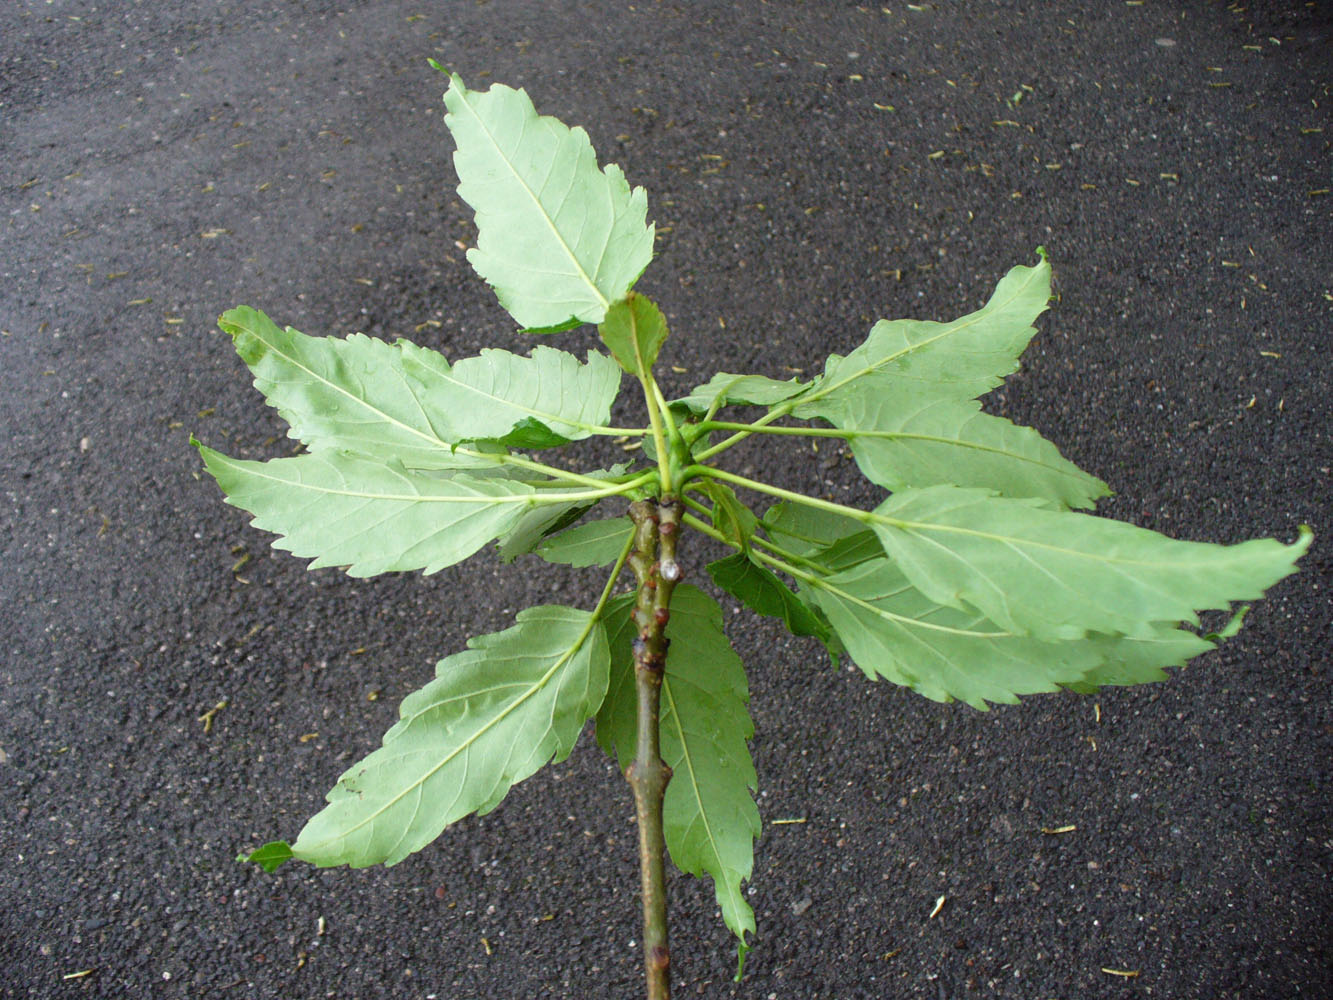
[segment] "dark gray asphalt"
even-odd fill
[[[0,6],[0,545],[0,995],[7,997],[637,997],[635,860],[629,791],[591,741],[397,869],[354,872],[287,867],[274,876],[232,862],[238,850],[297,831],[347,761],[371,748],[435,661],[537,600],[593,601],[599,579],[483,558],[435,576],[354,581],[275,552],[204,478],[187,433],[246,456],[279,455],[289,446],[212,320],[246,302],[310,333],[405,335],[460,356],[488,345],[527,349],[461,255],[474,230],[455,194],[433,55],[479,88],[494,80],[527,87],[541,110],[587,127],[599,152],[648,190],[661,253],[640,285],[671,317],[675,393],[722,369],[788,377],[858,343],[878,316],[949,318],[978,305],[1004,270],[1048,246],[1061,294],[1020,374],[991,398],[990,409],[1037,427],[1118,492],[1101,510],[1181,537],[1224,541],[1317,528],[1305,569],[1254,610],[1241,637],[1165,686],[1086,699],[1042,697],[987,713],[933,703],[827,666],[818,647],[737,615],[733,640],[751,669],[761,809],[766,825],[752,886],[760,937],[740,987],[709,884],[672,883],[678,995],[766,998],[1284,998],[1333,996],[1331,599],[1333,326],[1333,31],[1327,6],[1294,2],[735,4],[82,2],[13,0]],[[756,448],[741,457],[793,486],[873,503],[848,462],[827,451],[783,458]]]

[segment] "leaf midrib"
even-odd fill
[[[475,122],[492,146],[498,158],[509,170],[517,182],[532,200],[540,216],[546,223],[551,232],[574,266],[578,275],[596,297],[597,301],[604,309],[609,307],[610,301],[604,296],[564,238],[538,197],[503,151],[496,139],[469,100],[472,93],[460,85],[461,104],[467,108]],[[527,125],[526,118],[524,124],[525,129]]]
[[[1013,302],[1023,293],[1034,279],[1040,268],[1034,267],[1010,297],[992,308],[989,302],[970,316],[945,325],[943,330],[933,336],[906,347],[862,368],[838,382],[821,386],[809,395],[796,401],[794,405],[805,405],[819,400],[847,384],[895,361],[904,356],[968,328],[980,322],[993,312],[999,311]]]
[[[693,794],[719,874],[730,871],[723,861],[708,813],[704,806],[699,790],[698,780],[678,709],[671,691],[669,679],[664,675],[662,683],[662,692],[667,699],[685,763],[690,778],[689,786]],[[739,894],[739,887],[733,887],[729,879],[724,878],[722,882],[729,896],[735,901]]]
[[[409,794],[421,788],[437,773],[461,753],[470,747],[489,731],[497,726],[514,711],[546,686],[552,678],[582,647],[598,620],[595,615],[590,615],[584,629],[571,647],[535,682],[501,711],[490,719],[457,746],[419,779],[406,786],[403,790],[356,824],[346,828],[334,836],[319,842],[320,846],[344,840],[358,830],[375,820]],[[542,736],[544,740],[554,727],[553,722]]]

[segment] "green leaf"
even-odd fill
[[[1109,683],[1139,683],[1164,679],[1161,667],[1183,665],[1187,659],[1214,647],[1194,634],[1160,623],[1145,623],[1138,638],[1098,635],[1073,640],[1049,642],[1005,631],[975,611],[943,607],[913,588],[903,573],[882,555],[820,580],[811,590],[856,663],[869,677],[879,676],[940,702],[957,698],[983,711],[989,702],[1013,703],[1021,695],[1057,690],[1061,685],[1081,689]]]
[[[839,513],[795,503],[780,502],[771,506],[764,514],[761,524],[786,547],[800,556],[818,549],[824,549],[840,540],[863,536],[869,531],[862,521]],[[880,549],[876,541],[875,548]]]
[[[633,524],[626,518],[620,517],[587,522],[546,538],[535,548],[535,553],[546,561],[582,568],[597,565],[609,565],[618,559],[633,531]]]
[[[584,365],[571,353],[544,346],[536,347],[528,358],[493,348],[451,364],[440,354],[405,341],[400,342],[405,372],[415,383],[426,420],[452,441],[494,441],[518,447],[548,447],[587,437],[603,428],[619,388],[621,371],[609,357],[591,350]]]
[[[835,663],[841,651],[840,645],[834,642],[830,626],[810,609],[769,570],[753,562],[747,554],[741,552],[708,564],[707,569],[715,584],[720,588],[736,597],[752,610],[760,614],[782,620],[788,631],[795,635],[815,637],[824,643]]]
[[[467,650],[440,661],[436,679],[403,700],[400,720],[384,735],[383,746],[347,770],[327,796],[329,804],[307,823],[291,850],[294,857],[320,866],[394,864],[433,841],[448,825],[473,812],[484,813],[495,807],[512,786],[551,761],[567,758],[585,723],[601,702],[607,686],[609,655],[604,628],[590,613],[561,605],[526,608],[509,630],[473,638]]]
[[[843,429],[865,432],[851,438],[851,451],[868,479],[893,491],[941,485],[990,488],[1007,497],[1041,497],[1065,507],[1091,508],[1097,498],[1110,494],[1106,485],[1062,457],[1057,448],[1034,430],[982,412],[978,403],[968,400],[938,399],[931,401],[861,390],[848,398],[836,423]]]
[[[236,860],[242,862],[252,862],[260,865],[266,872],[271,873],[275,871],[284,863],[293,857],[292,850],[289,844],[284,841],[272,841],[262,846],[249,854],[242,853]]]
[[[1295,561],[1311,544],[1308,529],[1289,547],[1267,538],[1227,546],[1174,540],[1131,524],[1039,507],[1040,501],[999,498],[983,490],[939,486],[897,493],[877,507],[875,530],[890,558],[899,565],[909,580],[933,601],[959,610],[970,604],[1005,630],[1051,639],[1076,638],[1089,631],[1141,636],[1153,634],[1155,621],[1197,621],[1195,610],[1227,607],[1231,601],[1258,599],[1264,590],[1295,570]]]
[[[255,514],[253,526],[282,536],[273,545],[301,557],[315,557],[309,568],[344,565],[351,576],[368,576],[385,572],[423,569],[429,574],[467,558],[487,542],[510,531],[534,500],[532,487],[502,478],[481,478],[460,473],[448,477],[407,469],[399,464],[341,452],[325,452],[263,462],[237,460],[200,445],[205,465],[227,496],[227,502]]]
[[[1000,384],[1004,377],[1017,370],[1019,357],[1036,331],[1032,324],[1046,308],[1050,295],[1050,268],[1044,257],[1036,267],[1016,266],[1000,282],[985,307],[950,323],[909,320],[876,322],[865,342],[846,356],[830,355],[822,381],[802,399],[792,412],[799,417],[823,417],[835,423],[840,412],[854,396],[867,390],[891,394],[908,394],[921,399],[971,400]]]
[[[409,468],[450,469],[493,466],[495,461],[452,450],[459,438],[441,437],[440,428],[428,416],[417,384],[404,373],[400,347],[359,334],[343,339],[307,336],[289,327],[280,329],[265,313],[242,305],[223,314],[218,325],[232,337],[237,352],[255,375],[255,386],[291,426],[290,436],[304,442],[311,451],[348,450],[371,456],[393,455]]]
[[[748,689],[744,668],[722,632],[722,613],[716,602],[696,588],[682,584],[674,590],[666,633],[670,643],[661,696],[661,755],[673,772],[663,804],[666,845],[675,864],[686,873],[712,876],[725,923],[743,941],[755,928],[753,913],[742,892],[741,883],[749,878],[753,867],[753,842],[760,830],[759,814],[750,794],[757,780],[746,743],[754,731],[747,709]],[[608,604],[605,620],[611,647],[612,676],[605,701],[597,716],[597,738],[607,753],[616,753],[623,769],[635,754],[636,696],[631,645],[636,632],[631,617],[634,596],[628,595]]]
[[[476,271],[494,288],[500,301],[520,325],[534,332],[549,332],[584,323],[601,323],[612,303],[623,298],[653,257],[654,227],[645,223],[647,201],[642,187],[631,190],[620,168],[612,163],[600,171],[586,132],[537,113],[526,92],[496,84],[485,92],[469,92],[458,75],[451,75],[451,84],[444,98],[449,112],[445,120],[458,146],[453,159],[460,182],[458,193],[475,211],[479,243],[466,255]]]
[[[794,378],[785,382],[758,375],[741,375],[718,373],[706,383],[693,389],[688,396],[670,401],[672,407],[684,407],[695,413],[705,413],[709,410],[732,404],[770,406],[795,398],[812,387],[815,383],[803,383]]]
[[[626,298],[611,305],[599,327],[599,335],[622,368],[631,375],[640,376],[648,375],[655,363],[661,345],[668,335],[666,320],[659,308],[651,299],[631,291]]]
[[[520,555],[532,552],[545,537],[556,533],[576,522],[600,501],[582,499],[559,503],[545,503],[526,512],[509,532],[500,538],[499,555],[503,562],[511,562]],[[623,474],[627,467],[624,463],[611,468],[588,473],[588,477],[608,481]],[[569,490],[569,483],[553,479],[546,485],[551,488]]]
[[[715,528],[723,534],[730,542],[743,549],[747,547],[759,523],[755,516],[728,485],[714,480],[708,480],[703,483],[703,491],[713,503],[711,518]]]

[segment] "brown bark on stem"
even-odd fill
[[[631,505],[629,514],[635,526],[634,546],[629,563],[639,585],[633,618],[637,631],[633,644],[637,700],[637,736],[635,757],[625,772],[635,798],[639,836],[644,929],[643,940],[648,1000],[670,1000],[670,957],[667,929],[665,878],[665,848],[662,811],[664,794],[672,772],[660,756],[660,693],[666,662],[668,641],[665,634],[672,591],[681,574],[676,558],[680,505],[675,498],[666,495],[659,501],[639,501]]]

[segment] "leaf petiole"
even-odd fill
[[[806,506],[842,515],[867,524],[881,523],[899,526],[905,523],[896,519],[889,518],[856,508],[812,497],[708,466],[697,464],[687,468],[684,473],[687,478],[699,477],[716,479]]]

